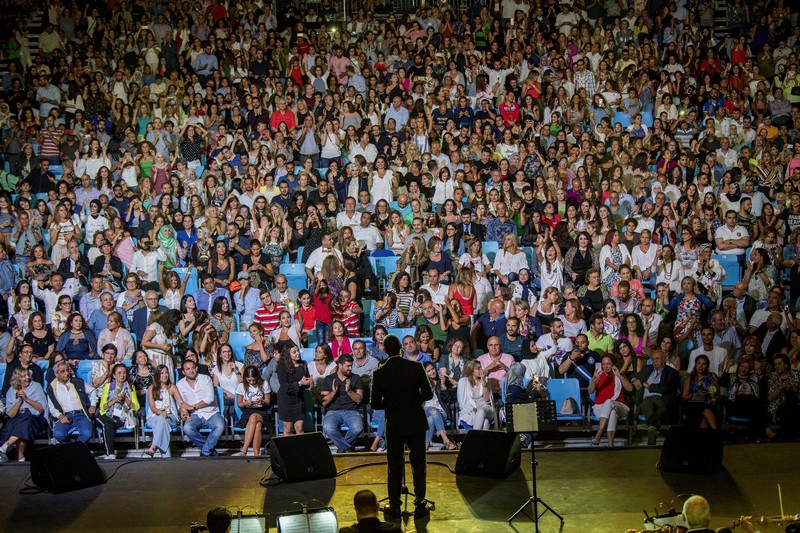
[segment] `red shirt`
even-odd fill
[[[321,323],[330,325],[333,321],[333,317],[330,306],[333,297],[329,294],[314,294],[313,298],[315,313],[315,320]]]
[[[507,126],[511,126],[520,123],[520,109],[518,104],[514,102],[503,102],[499,107],[499,111],[504,120],[504,124]]]
[[[285,123],[289,130],[297,126],[295,114],[289,109],[282,111],[278,110],[274,110],[270,118],[270,128],[274,131],[278,131],[281,122]]]
[[[306,309],[301,306],[298,309],[295,316],[295,320],[298,320],[298,318],[302,318],[303,322],[303,331],[310,331],[315,328],[316,316],[316,311],[313,305]]]
[[[355,310],[358,306],[356,302],[351,301],[343,307],[337,303],[332,306],[333,315],[335,319],[341,321],[344,325],[348,336],[353,337],[359,337],[359,315]],[[346,316],[346,311],[351,310],[352,314]]]
[[[264,329],[265,333],[269,334],[279,326],[279,314],[285,309],[281,304],[274,303],[272,311],[263,306],[256,311],[254,318],[254,322],[262,325]]]

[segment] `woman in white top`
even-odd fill
[[[173,271],[166,272],[166,267],[163,262],[161,265],[161,276],[159,276],[160,287],[163,295],[163,305],[169,309],[176,309],[180,310],[180,303],[186,289],[187,283],[194,267],[190,264],[182,283],[178,274]]]
[[[269,406],[271,402],[271,389],[268,382],[264,381],[260,372],[255,366],[247,366],[244,370],[244,381],[237,386],[236,393],[236,402],[242,413],[235,427],[245,430],[241,451],[234,455],[242,457],[246,455],[248,449],[252,446],[254,456],[261,456],[261,441],[263,424],[269,419]]]
[[[656,284],[662,283],[668,283],[671,292],[678,292],[680,289],[681,281],[683,277],[683,271],[681,263],[676,260],[673,247],[668,244],[664,244],[661,248],[656,269]]]
[[[471,360],[466,363],[462,372],[462,377],[457,384],[457,394],[459,409],[459,423],[469,429],[488,430],[494,417],[494,411],[491,404],[491,392],[480,364],[477,360]]]
[[[452,199],[456,185],[454,181],[451,177],[449,169],[445,167],[446,168],[442,168],[438,176],[434,177],[433,184],[434,188],[433,203],[437,209],[444,204],[447,199]]]
[[[337,366],[333,358],[332,350],[328,344],[318,344],[315,351],[313,364],[308,364],[308,370],[313,383],[312,392],[316,390],[321,380],[332,373],[336,372]]]
[[[235,400],[236,388],[242,381],[242,373],[243,363],[234,360],[232,348],[229,344],[222,344],[217,352],[216,365],[210,370],[212,377],[214,386],[222,388],[224,401],[226,406],[232,406]]]
[[[150,323],[146,329],[140,344],[147,354],[154,366],[163,365],[167,366],[172,373],[174,367],[174,363],[172,357],[172,352],[173,346],[171,337],[174,337],[177,326],[177,323],[180,319],[180,312],[172,311],[163,312],[156,310],[151,313],[150,318]],[[164,332],[169,331],[173,333],[169,336]],[[167,324],[166,329],[163,324]]]
[[[477,239],[471,239],[467,245],[465,253],[461,255],[458,264],[458,269],[471,265],[475,271],[477,275],[485,278],[488,273],[491,269],[492,265],[487,256],[482,251],[482,242]]]
[[[147,399],[148,407],[146,423],[153,431],[153,439],[151,445],[144,453],[152,458],[157,450],[166,458],[171,457],[169,446],[171,430],[180,424],[178,406],[183,400],[176,386],[171,381],[172,372],[164,365],[159,365],[156,370],[156,380],[148,389]]]
[[[555,287],[560,291],[563,286],[564,280],[564,268],[560,248],[556,242],[549,236],[544,240],[537,249],[537,256],[540,267],[541,285],[541,289],[544,290],[550,287]]]
[[[394,178],[394,174],[392,170],[388,168],[387,162],[385,156],[379,155],[375,160],[374,165],[375,169],[371,175],[369,181],[369,186],[371,198],[371,202],[375,204],[382,199],[389,203],[394,200],[392,190]]]
[[[583,308],[578,299],[567,299],[565,303],[564,314],[559,317],[562,321],[564,328],[564,336],[574,340],[577,335],[587,332],[587,325],[583,318],[582,311]]]
[[[322,147],[320,158],[320,164],[321,168],[327,168],[332,160],[340,161],[341,155],[341,142],[338,133],[334,130],[332,122],[329,120],[324,122],[320,136],[320,140]]]
[[[605,244],[601,250],[600,255],[600,265],[602,276],[602,282],[610,289],[616,282],[620,281],[619,270],[623,263],[630,265],[631,261],[630,255],[626,246],[619,246],[620,238],[619,232],[615,229],[611,229],[607,234],[605,240]]]
[[[637,278],[643,282],[648,281],[651,287],[655,287],[657,277],[656,270],[656,266],[659,255],[659,251],[658,246],[651,243],[652,233],[647,229],[642,229],[640,236],[640,244],[632,249],[631,260],[633,268],[637,275]]]
[[[520,269],[524,268],[528,268],[527,259],[525,253],[517,247],[517,242],[516,235],[509,233],[504,236],[502,248],[496,254],[493,266],[493,270],[500,282],[507,285],[511,282],[515,280]]]

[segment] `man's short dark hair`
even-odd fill
[[[343,365],[347,363],[353,363],[353,359],[352,355],[348,354],[341,354],[337,360],[337,364],[339,365]]]
[[[209,511],[206,518],[206,523],[209,533],[225,533],[229,530],[232,520],[232,514],[226,507],[217,506]]]
[[[359,491],[355,494],[353,502],[357,513],[362,514],[376,513],[378,508],[378,503],[376,495],[369,489]]]
[[[384,350],[389,357],[396,356],[401,353],[402,347],[400,340],[394,335],[388,335],[384,340]]]

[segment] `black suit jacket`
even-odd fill
[[[787,344],[785,335],[779,327],[773,336],[764,354],[764,355],[769,362],[774,355],[780,352]],[[763,340],[766,336],[768,331],[767,328],[766,323],[762,323],[753,333],[757,338]]]
[[[78,260],[79,282],[82,285],[88,287],[88,278],[90,270],[90,266],[87,256],[80,255]],[[74,271],[71,267],[71,261],[70,257],[65,257],[60,262],[57,272],[62,275],[65,281],[75,277]]]
[[[678,397],[680,386],[680,377],[678,371],[669,366],[664,366],[659,384],[652,384],[649,389],[651,392],[661,394],[668,408],[677,407],[678,403]],[[645,366],[636,376],[644,384],[654,371],[654,367],[650,364]]]
[[[483,241],[485,236],[485,232],[484,228],[482,224],[478,222],[470,223],[469,233],[466,233],[465,229],[465,225],[463,223],[459,223],[457,227],[459,232],[462,236],[462,239],[466,239],[466,235],[471,235],[478,240]]]
[[[752,316],[757,308],[757,303],[753,297],[746,293],[744,297],[743,311],[745,315],[746,321],[749,323]]]
[[[390,358],[385,364],[374,373],[371,386],[371,404],[374,409],[384,409],[386,413],[386,434],[390,437],[407,436],[425,432],[428,427],[427,419],[422,404],[433,397],[432,387],[422,364],[405,360],[398,356]]]

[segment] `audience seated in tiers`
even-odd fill
[[[527,379],[577,378],[586,415],[595,366],[609,356],[597,415],[608,432],[628,405],[628,420],[646,419],[649,440],[678,420],[680,399],[691,405],[688,422],[714,428],[743,419],[752,438],[798,435],[796,385],[800,368],[800,61],[795,4],[742,3],[722,36],[701,6],[636,1],[624,14],[614,2],[504,3],[501,10],[424,5],[406,13],[377,11],[343,23],[333,37],[320,29],[316,9],[289,6],[277,19],[257,3],[207,19],[199,9],[158,13],[113,3],[88,16],[56,0],[47,6],[41,43],[20,29],[7,32],[18,48],[0,85],[0,323],[0,358],[6,365],[2,398],[24,391],[10,385],[18,370],[49,394],[15,444],[20,459],[40,420],[50,422],[57,440],[87,439],[87,423],[103,423],[104,456],[114,454],[114,435],[147,398],[155,451],[169,455],[169,431],[178,419],[202,455],[212,455],[238,401],[258,403],[242,380],[243,363],[259,372],[284,424],[284,432],[302,431],[310,397],[324,413],[324,431],[340,452],[352,449],[361,433],[381,446],[382,416],[363,400],[363,384],[383,358],[386,334],[398,335],[406,359],[436,365],[439,385],[451,392],[453,425],[484,428],[495,422],[509,368],[519,361]],[[273,426],[266,409],[241,421],[247,438]],[[126,388],[115,384],[119,361],[131,365]],[[341,6],[327,6],[323,16],[338,19]],[[717,395],[700,390],[716,378]],[[434,419],[432,441],[445,440]],[[157,402],[144,393],[158,384]],[[223,388],[220,406],[213,385]]]

